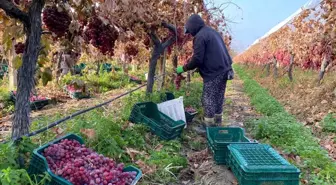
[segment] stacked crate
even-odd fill
[[[209,127],[207,130],[207,135],[208,145],[213,154],[214,159],[217,164],[223,164],[228,166],[232,171],[236,177],[240,185],[299,185],[299,180],[300,170],[288,162],[282,157],[272,148],[269,145],[252,142],[244,135],[244,129],[231,127]]]
[[[213,153],[213,157],[216,163],[225,165],[228,164],[228,155],[229,151],[228,149],[228,145],[238,143],[240,143],[257,144],[252,142],[244,135],[244,130],[241,128],[235,127],[229,128],[231,127],[207,127],[207,136],[208,146],[212,152]]]

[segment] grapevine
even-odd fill
[[[172,32],[169,32],[169,34],[166,38],[162,39],[165,41],[172,37],[176,37],[174,44],[171,45],[167,48],[168,54],[171,54],[174,46],[176,45],[176,46],[180,48],[184,46],[183,45],[187,42],[190,41],[192,37],[191,36],[190,34],[184,34],[184,29],[182,27],[178,27],[176,33],[177,31],[177,36],[174,36],[176,35]]]
[[[235,58],[236,61],[246,63],[253,63],[258,65],[262,65],[275,61],[281,66],[289,66],[291,63],[291,59],[293,59],[293,64],[303,69],[321,70],[322,63],[325,62],[324,67],[328,65],[335,65],[335,49],[336,44],[335,39],[335,31],[334,24],[335,26],[336,5],[335,1],[327,0],[328,1],[323,1],[314,8],[305,9],[289,22],[274,32],[265,37],[251,47],[243,53],[239,55]],[[320,8],[324,11],[319,11]]]
[[[185,111],[192,114],[193,113],[198,112],[192,107],[187,107],[186,106]]]
[[[22,54],[24,52],[25,48],[25,44],[24,44],[21,42],[17,43],[14,47],[15,49],[15,53],[18,54]]]
[[[183,75],[179,74],[179,76],[178,74],[174,81],[175,87],[178,91],[179,90],[181,86],[181,82],[186,79]]]
[[[125,47],[125,53],[130,56],[135,56],[137,55],[139,51],[137,47],[135,46],[137,45],[131,44],[127,44]]]
[[[146,36],[143,42],[147,50],[148,49],[149,49],[150,44],[151,42],[149,37],[147,36]]]
[[[87,42],[91,44],[95,47],[99,49],[103,54],[108,54],[111,56],[115,55],[114,54],[114,50],[115,42],[119,36],[118,32],[114,26],[108,24],[104,24],[102,20],[97,16],[92,16],[94,17],[91,17],[84,31],[84,37]]]
[[[43,22],[48,29],[52,32],[58,37],[60,37],[64,36],[69,29],[69,26],[71,22],[71,18],[67,12],[65,10],[61,11],[55,6],[49,6],[45,8],[43,12]]]

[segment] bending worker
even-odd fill
[[[222,37],[217,31],[210,27],[205,25],[205,23],[199,15],[193,14],[187,21],[185,27],[185,33],[190,34],[194,37],[193,44],[193,55],[186,65],[177,67],[176,72],[179,74],[189,70],[193,70],[198,68],[204,84],[203,88],[202,103],[205,115],[204,120],[204,124],[200,131],[204,132],[206,126],[214,126],[222,124],[222,118],[224,99],[225,92],[227,81],[233,79],[232,61]]]

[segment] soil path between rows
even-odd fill
[[[220,165],[216,165],[212,158],[212,154],[206,149],[202,151],[195,152],[187,148],[185,152],[186,152],[189,160],[189,169],[183,170],[180,176],[180,181],[179,185],[238,185],[237,181],[235,177],[232,173],[226,166]],[[244,129],[244,124],[247,120],[259,117],[259,116],[254,109],[250,104],[250,100],[244,92],[243,87],[243,82],[237,78],[228,85],[226,93],[226,102],[224,108],[224,116],[223,125],[231,127],[243,127]],[[206,138],[203,136],[198,136],[194,139],[206,143]],[[251,138],[249,134],[246,132],[247,137]],[[192,123],[193,124],[197,124],[197,120]]]

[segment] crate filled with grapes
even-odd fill
[[[135,82],[133,83],[141,84],[142,83],[141,79],[137,78],[139,77],[133,76],[129,76],[130,82]]]
[[[28,171],[30,175],[37,175],[37,176],[46,172],[50,175],[52,181],[47,184],[50,185],[127,185],[135,185],[140,180],[142,173],[140,170],[132,166],[124,167],[124,164],[120,163],[119,164],[113,160],[95,152],[91,149],[86,147],[81,137],[74,134],[69,134],[67,135],[55,140],[34,150],[33,155]]]
[[[50,101],[47,98],[40,95],[35,95],[31,93],[31,94],[29,98],[30,104],[31,109],[34,110],[39,110],[43,108],[44,107],[49,104]],[[17,92],[15,91],[11,91],[10,96],[11,100],[15,103],[16,101],[16,96]]]
[[[90,96],[89,92],[85,83],[81,81],[77,80],[78,81],[74,81],[64,87],[65,90],[69,95],[72,99],[78,99],[89,98]]]
[[[186,107],[185,110],[185,114],[187,123],[191,123],[192,122],[194,118],[198,113],[193,107],[189,106],[190,107]]]

